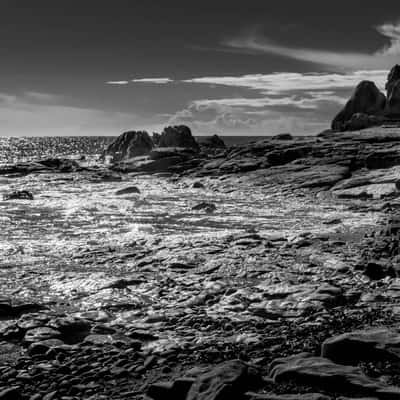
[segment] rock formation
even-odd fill
[[[369,116],[375,116],[373,117],[383,116],[386,104],[386,97],[376,86],[374,82],[370,81],[362,81],[357,86],[352,96],[343,109],[337,114],[332,123],[332,128],[334,131],[357,130],[361,126],[365,128],[375,125],[377,121],[374,119],[370,119]]]
[[[400,118],[400,64],[393,67],[388,76],[388,80],[385,87],[387,91],[387,100],[386,111],[385,109],[386,115],[390,118]]]
[[[159,147],[170,147],[191,148],[197,151],[200,149],[198,144],[192,135],[190,128],[184,125],[180,125],[178,126],[171,126],[164,128],[164,129],[159,140]]]
[[[395,65],[389,73],[385,87],[387,94],[386,96],[377,88],[374,82],[368,81],[363,81],[358,84],[352,96],[345,106],[336,116],[332,122],[331,127],[333,131],[344,131],[359,130],[387,123],[391,124],[396,123],[400,120],[400,65]]]
[[[112,161],[117,162],[138,156],[146,155],[153,149],[154,145],[152,140],[149,135],[146,131],[128,131],[119,136],[114,142],[109,145],[105,151],[105,155],[109,155],[112,156]]]
[[[206,138],[201,142],[201,146],[206,148],[209,149],[225,149],[226,147],[225,143],[224,142],[219,136],[215,134],[215,135]]]

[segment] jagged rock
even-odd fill
[[[213,203],[203,202],[191,208],[194,211],[204,211],[207,213],[211,213],[215,211],[216,210],[216,206]]]
[[[3,196],[3,200],[5,201],[12,200],[33,200],[34,198],[32,193],[26,190],[19,190],[21,191],[16,191],[4,194]]]
[[[225,143],[224,142],[219,136],[215,134],[215,135],[206,138],[201,142],[201,146],[210,149],[225,149],[226,147]]]
[[[140,190],[137,187],[133,186],[132,187],[128,187],[117,191],[115,194],[118,195],[135,194],[140,194]]]
[[[336,363],[348,365],[356,365],[361,361],[368,361],[387,360],[399,362],[400,358],[400,334],[397,330],[385,328],[372,328],[374,329],[356,331],[347,333],[325,340],[322,345],[322,357],[327,358]]]
[[[395,81],[391,84],[390,93],[388,94],[386,110],[385,111],[386,115],[390,118],[399,118],[400,116],[400,78],[396,81]]]
[[[45,327],[40,327],[32,329],[31,329],[27,331],[24,338],[25,342],[30,343],[32,343],[42,341],[49,339],[57,339],[61,336],[60,332],[51,328]]]
[[[56,170],[60,172],[74,172],[80,169],[81,168],[79,164],[75,161],[70,159],[62,158],[50,158],[43,160],[39,160],[38,163],[48,168]]]
[[[157,145],[158,147],[159,143],[161,136],[159,133],[155,132],[153,132],[152,137],[153,142],[156,147]]]
[[[400,65],[396,64],[397,65],[393,66],[388,75],[387,82],[385,86],[387,93],[388,98],[389,96],[394,83],[400,80]]]
[[[192,385],[187,395],[186,400],[226,400],[237,399],[248,390],[252,383],[252,376],[249,372],[248,367],[240,361],[236,360],[232,360],[218,365],[208,372],[197,377],[195,381]]]
[[[349,121],[345,122],[344,125],[344,130],[349,131],[356,131],[365,129],[378,125],[383,122],[383,117],[380,118],[376,116],[368,115],[364,113],[355,113],[357,114],[353,114]]]
[[[151,151],[154,146],[152,141],[149,135],[146,131],[129,131],[125,132],[109,145],[105,151],[105,155],[112,156],[112,162],[117,162],[129,159],[137,156],[141,156],[146,155]]]
[[[180,125],[178,126],[171,126],[164,128],[160,138],[158,146],[161,147],[170,147],[187,148],[191,148],[197,151],[200,149],[198,144],[192,135],[190,128],[184,125]]]
[[[339,112],[332,122],[332,130],[337,131],[341,131],[346,130],[346,124],[352,119],[353,115],[359,113],[376,116],[383,115],[384,110],[386,103],[386,98],[384,94],[379,91],[374,82],[370,81],[362,81],[357,86],[352,96],[345,106],[344,109]]]
[[[357,367],[336,364],[326,358],[313,356],[308,353],[300,353],[300,354],[274,360],[271,365],[270,377],[277,383],[289,381],[293,381],[299,384],[305,384],[314,387],[320,387],[342,393],[353,392],[367,396],[375,396],[381,399],[393,399],[400,398],[400,388],[385,385],[379,381],[368,377],[362,373],[361,369]]]

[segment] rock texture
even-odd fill
[[[189,148],[193,149],[197,151],[200,149],[198,144],[192,135],[190,128],[184,125],[180,125],[178,126],[171,126],[164,128],[164,129],[159,140],[158,147],[168,147]]]
[[[119,136],[114,142],[109,145],[105,151],[105,156],[112,156],[112,162],[117,162],[129,159],[134,157],[146,155],[151,151],[154,146],[152,140],[147,132],[143,131],[128,131]]]
[[[332,129],[336,131],[355,130],[359,129],[360,125],[363,128],[369,127],[373,125],[374,121],[370,120],[369,116],[383,116],[384,111],[386,104],[386,98],[384,94],[379,91],[374,82],[370,81],[362,81],[357,86],[350,100],[346,104],[345,106],[334,119],[332,123]]]

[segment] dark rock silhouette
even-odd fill
[[[376,86],[374,82],[370,81],[362,81],[357,86],[352,96],[343,109],[337,114],[332,123],[332,129],[335,131],[345,131],[354,126],[352,130],[356,130],[356,124],[361,125],[366,128],[372,126],[379,121],[374,120],[370,120],[365,117],[370,116],[383,116],[386,104],[386,97]],[[366,114],[363,117],[359,116],[352,120],[352,117],[356,114]]]
[[[171,147],[190,148],[194,149],[198,151],[200,147],[192,135],[190,128],[184,125],[180,125],[178,126],[171,126],[164,128],[164,129],[159,140],[158,147]]]
[[[112,156],[112,161],[116,162],[139,156],[147,155],[153,148],[154,146],[153,142],[149,135],[146,131],[128,131],[119,136],[114,142],[109,145],[105,151],[105,155],[109,155]]]
[[[206,138],[201,142],[201,146],[204,147],[214,149],[224,149],[227,147],[226,146],[224,142],[219,136],[215,134],[215,135]]]

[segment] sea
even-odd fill
[[[124,175],[121,181],[105,181],[93,179],[93,173],[40,173],[18,177],[0,176],[0,266],[67,263],[70,256],[86,250],[107,246],[120,246],[141,239],[189,240],[198,237],[212,238],[239,232],[257,231],[272,235],[292,235],[306,231],[320,231],[324,226],[324,221],[335,217],[339,206],[330,206],[328,202],[321,204],[304,201],[274,189],[252,185],[245,176],[233,182],[222,178],[203,178],[204,190],[193,189],[193,181],[188,178],[179,180],[156,176]],[[0,164],[13,163],[50,157],[69,157],[87,165],[96,165],[105,147],[115,138],[111,137],[26,137],[22,138],[0,138]],[[21,200],[5,201],[2,196],[15,190],[28,190],[34,195],[34,200]],[[216,211],[210,215],[191,210],[198,202],[210,202],[216,205]],[[223,138],[228,146],[260,139],[260,137],[229,136]],[[117,196],[117,190],[135,185],[140,191],[139,195]],[[347,223],[355,223],[353,214],[349,213]]]

